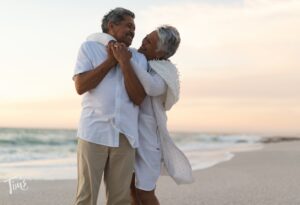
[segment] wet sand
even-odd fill
[[[194,174],[196,180],[194,184],[177,186],[169,177],[161,177],[157,186],[157,194],[162,205],[300,205],[300,141],[287,141],[278,143],[271,142],[267,143],[263,149],[249,152],[236,153],[233,159],[216,165],[206,169],[195,171]],[[53,181],[33,180],[34,181],[25,180],[27,190],[12,190],[12,194],[9,194],[9,186],[8,182],[0,182],[0,205],[69,205],[73,204],[76,190],[76,180],[57,180]],[[100,191],[98,204],[104,204],[103,186]]]

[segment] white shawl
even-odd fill
[[[155,97],[151,97],[154,113],[158,128],[158,131],[161,143],[161,147],[163,158],[163,165],[167,172],[174,180],[177,184],[181,184],[192,183],[194,180],[192,174],[192,169],[190,164],[188,160],[184,154],[175,144],[169,134],[167,127],[167,119],[166,110],[170,110],[173,105],[178,101],[179,97],[180,83],[179,78],[178,71],[174,64],[167,60],[152,60],[148,62],[151,68],[159,75],[163,78],[167,85],[167,90],[164,95]],[[104,33],[96,33],[91,35],[86,39],[89,41],[95,41],[100,43],[106,46],[110,40],[116,40],[108,34]]]

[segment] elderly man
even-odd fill
[[[141,84],[133,71],[132,66],[136,69],[147,70],[147,62],[144,56],[133,50],[129,51],[127,47],[131,45],[134,35],[135,28],[134,19],[134,15],[131,11],[121,8],[116,8],[105,15],[102,21],[102,29],[104,33],[113,37],[122,44],[110,44],[106,47],[96,42],[90,41],[84,42],[80,48],[75,68],[74,76],[75,86],[79,95],[83,94],[82,109],[78,131],[77,164],[78,162],[78,179],[76,200],[75,205],[96,205],[102,175],[104,172],[104,181],[106,185],[107,204],[112,205],[130,205],[130,185],[132,173],[134,166],[135,149],[138,145],[138,118],[139,106],[145,97],[145,93]]]

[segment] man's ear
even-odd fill
[[[114,31],[115,24],[113,22],[109,21],[108,24],[108,33],[112,34]]]

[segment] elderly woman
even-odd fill
[[[159,203],[154,193],[157,181],[161,173],[166,173],[172,177],[177,184],[190,183],[193,181],[191,167],[186,157],[175,145],[169,135],[166,124],[167,120],[166,111],[170,109],[179,99],[179,78],[177,69],[168,58],[174,55],[180,43],[180,36],[176,28],[169,26],[161,26],[149,34],[144,38],[141,46],[137,51],[144,55],[148,62],[148,71],[141,70],[133,61],[130,61],[135,72],[144,88],[147,95],[140,106],[139,119],[139,146],[136,151],[135,168],[131,187],[133,200],[132,204],[153,205],[158,205]],[[117,61],[121,61],[125,58],[130,58],[130,52],[125,45],[118,43],[111,43],[112,38],[106,34],[98,34],[90,35],[89,40],[97,41],[109,47],[112,51]]]

